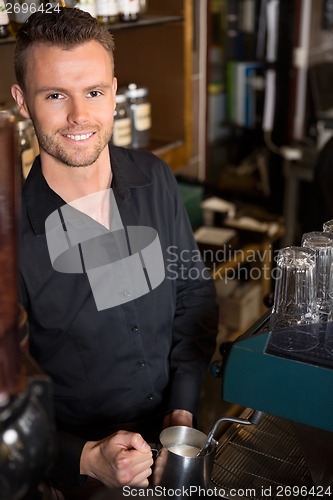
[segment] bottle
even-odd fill
[[[118,93],[116,96],[116,106],[114,114],[114,120],[112,140],[113,144],[117,146],[126,147],[130,147],[132,143],[132,139],[131,118],[130,110],[125,93]]]
[[[9,20],[8,13],[7,13],[5,5],[4,0],[0,0],[0,38],[6,38],[8,37],[10,33],[9,28]]]
[[[134,83],[129,84],[126,92],[126,96],[130,107],[131,112],[132,134],[132,148],[145,148],[149,145],[151,128],[151,105],[148,99],[148,89],[144,87],[139,87]]]
[[[96,0],[96,9],[97,19],[99,23],[107,25],[117,23],[119,20],[119,6],[117,0]]]
[[[119,0],[120,17],[120,21],[125,22],[133,22],[138,20],[139,19],[140,9],[140,0]]]
[[[77,4],[76,3],[76,8],[88,12],[91,16],[96,18],[97,16],[96,9],[96,5],[95,0],[79,0]]]
[[[140,15],[141,15],[146,13],[148,8],[147,4],[147,0],[139,0],[140,10]]]

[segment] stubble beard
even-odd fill
[[[75,144],[68,149],[68,150],[54,139],[59,135],[74,133],[67,131],[58,131],[54,134],[48,134],[42,133],[37,124],[35,124],[35,130],[39,145],[46,153],[63,164],[69,167],[87,167],[93,164],[99,157],[101,153],[107,145],[111,138],[112,134],[112,127],[110,130],[106,130],[99,136],[99,140],[92,149],[81,151],[79,146],[76,152],[73,148],[75,148]],[[79,131],[75,130],[76,135],[81,132]],[[99,133],[98,129],[95,133]]]

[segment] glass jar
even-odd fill
[[[98,22],[105,25],[112,24],[119,22],[119,6],[117,0],[96,0],[96,13]]]
[[[147,0],[139,0],[140,10],[140,15],[145,14],[147,12],[148,6],[147,4]]]
[[[138,87],[136,84],[132,83],[128,85],[126,93],[127,100],[130,107],[131,114],[132,134],[132,148],[147,148],[150,142],[151,122],[151,105],[148,99],[149,90],[145,87]]]
[[[136,21],[139,19],[140,11],[140,0],[119,0],[120,20],[120,21],[125,22],[131,22]]]
[[[113,130],[112,141],[115,146],[130,147],[132,142],[131,115],[129,105],[126,96],[123,92],[116,95],[116,106],[114,114],[114,121]]]
[[[9,19],[5,4],[3,0],[0,0],[0,38],[6,38],[8,37],[10,33],[9,28]]]

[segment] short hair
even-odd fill
[[[99,42],[110,54],[113,70],[114,68],[114,42],[113,37],[110,32],[93,17],[88,13],[77,8],[70,8],[57,6],[50,12],[38,11],[30,15],[17,32],[14,56],[14,66],[17,82],[21,88],[25,90],[25,81],[27,62],[29,55],[29,51],[34,43],[41,43],[57,45],[66,48],[74,47],[83,43],[95,40]]]

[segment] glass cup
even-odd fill
[[[313,232],[305,233],[302,238],[302,246],[315,250],[316,256],[316,298],[318,309],[320,322],[326,322],[332,319],[332,299],[333,285],[332,281],[333,251],[333,233],[314,231]]]
[[[302,247],[292,246],[281,249],[278,254],[274,302],[270,318],[270,327],[271,331],[270,342],[276,347],[285,351],[304,351],[312,349],[317,346],[319,330],[318,313],[315,289],[316,255],[314,250]]]

